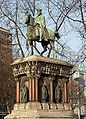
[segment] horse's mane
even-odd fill
[[[28,14],[26,17],[26,19],[25,24],[33,26],[34,24],[34,20],[31,14]]]

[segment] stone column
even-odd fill
[[[35,82],[35,100],[38,101],[38,79],[36,77]]]
[[[54,80],[50,79],[50,102],[53,102],[53,81]]]
[[[66,81],[64,81],[64,103],[68,103],[68,82]]]
[[[36,79],[32,78],[32,89],[31,87],[32,91],[32,101],[36,100],[35,99],[35,80]]]
[[[32,101],[32,81],[30,77],[29,82],[29,101]]]
[[[20,83],[18,79],[16,82],[16,103],[19,103],[20,101]]]
[[[34,76],[30,76],[29,79],[29,101],[38,101],[38,79],[35,75],[35,78]]]
[[[54,102],[53,101],[53,81],[54,77],[50,77],[49,81],[50,79],[50,109],[56,109],[56,106]]]

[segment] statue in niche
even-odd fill
[[[62,92],[61,88],[60,83],[57,83],[55,90],[55,99],[56,103],[61,103],[62,99]]]
[[[23,83],[20,90],[21,98],[21,103],[27,103],[27,86],[26,88],[24,81]]]
[[[43,103],[47,102],[48,96],[48,89],[46,83],[46,81],[44,79],[42,86],[41,91],[42,89],[42,101]]]

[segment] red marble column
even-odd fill
[[[35,100],[38,101],[38,79],[35,79]]]
[[[30,80],[29,78],[29,101],[38,101],[38,79],[36,79],[33,77],[32,76]]]
[[[65,80],[64,85],[64,103],[68,103],[68,91],[67,82]]]
[[[53,80],[51,78],[50,83],[50,102],[53,102]]]
[[[32,91],[32,101],[36,100],[35,99],[35,80],[36,79],[32,78],[32,89],[31,87]]]
[[[18,80],[16,83],[16,103],[19,103],[20,101],[20,82]]]
[[[29,101],[32,101],[32,81],[33,80],[29,79]]]

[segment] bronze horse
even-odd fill
[[[27,24],[27,35],[26,33],[27,38],[26,45],[28,49],[30,45],[31,49],[31,55],[33,55],[33,46],[35,48],[37,52],[41,55],[43,55],[43,53],[47,51],[47,47],[49,49],[48,58],[50,56],[51,50],[54,50],[56,52],[54,45],[55,37],[58,37],[59,33],[58,35],[58,32],[54,32],[51,30],[47,30],[47,28],[44,29],[44,31],[43,36],[41,42],[39,36],[38,38],[37,36],[36,38],[36,28],[39,27],[38,24],[34,24],[34,20],[32,16],[30,15],[32,14],[28,14],[27,17],[26,21],[25,22],[26,26]],[[35,41],[40,42],[42,43],[41,44],[44,50],[40,53],[36,46],[36,45]],[[50,44],[50,47],[47,46]],[[35,42],[35,46],[34,44]]]

